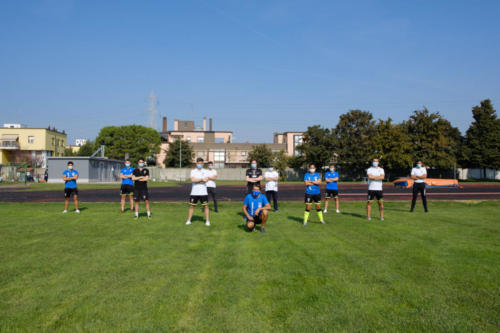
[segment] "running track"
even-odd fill
[[[500,200],[500,184],[464,184],[462,188],[436,188],[427,190],[428,200]],[[20,188],[0,188],[0,202],[60,202],[63,198],[62,186],[60,191],[27,191]],[[191,184],[182,184],[177,187],[164,187],[150,188],[150,200],[156,202],[165,202],[186,201],[189,195]],[[119,184],[116,189],[81,190],[79,197],[82,202],[116,202],[119,198]],[[345,184],[340,186],[340,199],[344,201],[366,201],[367,185],[353,184]],[[217,195],[219,201],[242,201],[246,190],[246,186],[218,186]],[[279,201],[302,201],[304,196],[304,185],[279,185]],[[410,200],[412,194],[411,189],[402,189],[389,185],[384,185],[384,197],[385,201],[396,200]]]

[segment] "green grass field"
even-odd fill
[[[271,213],[266,234],[244,232],[239,203],[221,203],[221,213],[211,215],[212,227],[204,226],[199,208],[191,226],[185,226],[187,204],[157,203],[152,205],[153,218],[134,220],[131,213],[119,214],[119,204],[85,203],[79,216],[72,212],[62,216],[62,204],[0,203],[0,331],[163,331],[230,332],[423,331],[440,332],[499,331],[500,323],[500,201],[476,203],[431,202],[429,215],[422,212],[408,213],[408,203],[386,202],[386,221],[365,221],[363,202],[342,203],[342,214],[327,213],[327,225],[320,225],[314,213],[307,228],[300,225],[304,205],[297,203],[282,203],[279,213]]]

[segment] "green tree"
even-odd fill
[[[306,163],[305,160],[304,156],[300,155],[295,155],[297,156],[293,156],[289,157],[288,162],[288,166],[293,169],[302,169]]]
[[[273,157],[273,164],[274,168],[278,171],[280,176],[280,180],[282,181],[286,180],[286,169],[288,165],[290,157],[288,156],[284,150],[282,150],[272,155],[274,156]]]
[[[496,112],[490,100],[487,99],[480,102],[480,106],[473,106],[472,113],[474,119],[466,133],[466,140],[468,163],[471,167],[483,168],[485,174],[487,168],[500,169],[500,119],[497,118]]]
[[[168,142],[168,149],[164,163],[168,167],[179,167],[180,165],[184,168],[190,168],[192,165],[193,157],[193,153],[192,149],[190,145],[187,141],[179,140],[181,139],[177,139],[173,142]],[[179,162],[181,159],[181,163]]]
[[[72,149],[70,148],[65,148],[63,152],[63,156],[75,156],[75,154],[74,154]]]
[[[90,140],[87,140],[85,144],[81,146],[80,147],[78,151],[76,152],[74,156],[91,156],[95,151],[95,142]]]
[[[323,128],[319,125],[309,126],[303,137],[303,143],[296,148],[304,158],[304,162],[307,164],[314,163],[319,170],[328,165],[334,156],[335,148],[335,138],[331,130],[327,128]]]
[[[387,121],[379,120],[375,127],[375,132],[372,141],[372,153],[369,158],[379,158],[387,176],[390,180],[391,176],[400,176],[407,175],[413,163],[413,157],[409,137],[402,126],[398,124],[393,124],[390,117]]]
[[[263,144],[258,144],[260,145],[254,145],[251,150],[248,154],[248,161],[251,162],[252,160],[256,160],[259,166],[264,168],[268,167],[273,159],[273,154],[271,150],[267,145]]]
[[[344,114],[340,115],[338,124],[335,128],[335,133],[337,144],[338,159],[337,163],[341,168],[344,174],[355,179],[361,178],[364,174],[367,167],[369,166],[370,160],[374,155],[372,141],[375,134],[375,122],[371,113],[367,111],[356,110],[352,110]]]
[[[442,117],[439,113],[431,113],[425,108],[424,110],[414,111],[409,120],[402,125],[409,137],[412,150],[413,160],[421,159],[425,165],[444,170],[453,168],[457,160],[457,156],[460,144],[461,135],[458,129],[452,126],[450,122]]]
[[[105,145],[105,155],[110,158],[122,160],[124,159],[126,154],[129,154],[129,158],[135,162],[141,157],[146,159],[149,161],[155,160],[155,155],[160,151],[161,138],[159,133],[155,130],[148,127],[137,125],[130,125],[126,126],[108,126],[101,129],[95,143],[96,150],[101,145]]]

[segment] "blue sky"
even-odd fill
[[[498,109],[500,100],[500,1],[482,1],[244,1],[96,1],[45,0],[41,1],[0,1],[0,122],[21,122],[34,127],[55,126],[68,132],[70,141],[77,137],[94,138],[103,125],[148,124],[147,97],[153,89],[159,100],[158,111],[168,117],[170,130],[174,119],[193,119],[201,125],[202,116],[213,117],[215,130],[233,130],[235,141],[271,142],[273,131],[304,130],[310,125],[336,126],[339,115],[351,109],[371,111],[377,119],[390,117],[399,122],[408,118],[411,112],[424,106],[441,113],[464,133],[472,119],[471,108],[485,98],[490,98]]]

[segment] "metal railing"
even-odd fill
[[[20,147],[19,143],[16,141],[0,141],[0,149],[19,149]]]

